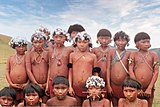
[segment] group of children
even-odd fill
[[[115,44],[115,48],[109,45],[112,40],[112,33],[107,29],[101,29],[97,34],[97,42],[101,46],[92,48],[91,36],[86,33],[84,28],[80,24],[70,25],[68,32],[61,29],[57,29],[53,32],[52,37],[53,38],[52,43],[49,39],[50,32],[45,28],[38,29],[31,37],[32,46],[27,50],[27,42],[25,39],[17,38],[13,38],[10,42],[10,46],[16,50],[16,54],[9,57],[6,66],[6,78],[10,87],[6,87],[0,91],[0,104],[3,106],[7,105],[26,106],[66,106],[101,107],[111,107],[111,102],[114,107],[151,107],[154,96],[154,86],[158,76],[159,63],[157,54],[148,50],[151,46],[150,41],[150,37],[146,32],[141,32],[136,35],[134,40],[138,51],[129,51],[124,48],[129,44],[130,38],[126,33],[122,31],[116,33],[113,38]],[[67,47],[63,43],[68,40],[72,39],[72,45]]]

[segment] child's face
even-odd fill
[[[75,37],[78,32],[76,31],[72,31],[71,34],[71,39],[73,39]]]
[[[136,88],[128,87],[124,87],[123,92],[125,97],[130,101],[134,101],[136,99],[139,92]]]
[[[100,36],[99,38],[98,36],[98,41],[99,41],[101,45],[106,45],[106,46],[111,42],[111,38],[107,36]]]
[[[36,105],[37,104],[39,100],[39,96],[37,92],[35,91],[36,92],[32,93],[25,94],[25,100],[27,104],[27,105],[32,106]]]
[[[58,85],[54,85],[53,90],[54,93],[56,97],[60,100],[64,99],[66,96],[68,92],[68,86],[64,84],[56,84]]]
[[[41,40],[33,40],[32,43],[33,46],[36,51],[41,51],[43,48],[44,44],[44,40],[40,39]]]
[[[138,41],[138,48],[142,50],[146,51],[150,48],[151,44],[150,43],[150,39],[146,39]]]
[[[101,93],[101,88],[98,86],[89,86],[88,89],[88,91],[91,97],[92,96],[93,98],[97,98]]]
[[[118,49],[123,50],[124,50],[127,43],[127,40],[126,39],[122,39],[121,36],[119,39],[115,41],[115,43]]]
[[[24,55],[26,50],[26,45],[21,45],[23,46],[17,46],[15,47],[17,54],[22,55]]]
[[[87,40],[79,40],[76,42],[78,49],[82,52],[84,52],[88,50],[89,46],[89,41]]]
[[[63,45],[66,40],[66,36],[62,35],[54,35],[53,39],[55,44]]]
[[[1,96],[0,99],[0,104],[3,106],[12,106],[13,104],[13,98],[10,96]]]

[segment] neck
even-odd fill
[[[123,49],[117,49],[119,48],[115,49],[119,52],[121,52],[125,50],[125,48]]]
[[[100,47],[104,50],[110,46],[107,45],[101,45]]]
[[[140,48],[139,52],[143,54],[143,53],[147,53],[149,51],[147,50],[141,50]]]
[[[55,44],[55,47],[60,48],[65,46],[62,44]]]

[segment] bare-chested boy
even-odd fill
[[[27,42],[24,38],[18,37],[11,39],[10,43],[9,43],[12,48],[16,50],[16,54],[9,57],[7,61],[6,68],[6,78],[8,82],[10,87],[13,87],[16,91],[17,92],[16,99],[16,105],[23,100],[23,90],[24,86],[26,86],[29,82],[29,80],[27,74],[25,63],[26,63],[25,58],[26,58],[25,53],[25,52],[27,48]]]
[[[97,66],[97,62],[96,55],[93,54],[88,51],[88,48],[92,45],[90,36],[85,32],[79,32],[74,39],[74,41],[76,44],[78,50],[70,54],[70,64],[69,69],[70,67],[69,73],[70,91],[69,93],[73,96],[74,94],[78,101],[78,105],[81,105],[83,101],[84,98],[86,98],[86,94],[83,94],[83,91],[86,91],[85,84],[86,80],[92,75],[92,69]]]
[[[147,33],[143,32],[137,33],[134,39],[135,45],[136,43],[136,48],[139,50],[136,52],[131,53],[129,61],[130,61],[129,70],[130,77],[134,78],[141,83],[143,88],[143,92],[141,92],[140,96],[145,98],[146,99],[147,99],[149,107],[151,107],[153,102],[154,94],[154,86],[156,82],[158,77],[158,73],[159,67],[158,57],[156,53],[148,50],[151,46],[150,41],[150,37]]]
[[[48,100],[46,104],[47,106],[62,107],[77,107],[77,100],[73,97],[68,96],[67,94],[69,90],[69,82],[67,78],[63,76],[58,76],[54,78],[53,81],[52,85],[54,94],[55,94],[55,96]]]
[[[112,36],[109,30],[105,29],[101,29],[97,34],[97,38],[98,40],[96,41],[100,43],[100,46],[92,49],[92,52],[96,55],[97,59],[97,64],[101,69],[101,71],[99,75],[101,77],[105,80],[103,81],[107,81],[106,76],[106,74],[107,70],[106,72],[107,67],[106,66],[107,62],[107,58],[108,52],[109,51],[111,47],[108,45],[111,41],[111,38]]]
[[[115,45],[118,47],[115,49],[111,49],[108,54],[107,59],[108,57],[107,61],[108,59],[107,66],[107,78],[108,92],[111,96],[112,97],[111,99],[114,107],[117,107],[119,98],[124,97],[123,95],[122,86],[123,81],[125,80],[128,75],[128,61],[130,53],[128,50],[127,52],[125,48],[130,39],[129,40],[129,36],[124,32],[122,31],[115,33],[113,40],[114,38]]]
[[[38,32],[34,33],[31,37],[31,41],[33,46],[33,50],[32,51],[28,51],[26,55],[26,62],[27,72],[28,76],[32,83],[34,83],[38,84],[41,88],[43,90],[45,90],[46,86],[48,73],[49,63],[49,58],[48,51],[47,51],[43,49],[44,43],[45,37],[44,39],[44,34],[40,32]],[[43,96],[43,99],[45,103],[46,98],[44,97]]]
[[[142,88],[140,83],[137,81],[133,79],[129,78],[127,78],[122,85],[123,91],[125,98],[120,98],[118,103],[118,107],[148,107],[148,102],[146,100],[142,100],[138,98],[137,98],[139,91],[140,93],[141,88]]]
[[[52,80],[57,76],[64,76],[68,78],[68,68],[67,66],[69,62],[69,54],[73,51],[68,48],[64,46],[64,43],[67,39],[67,34],[64,30],[60,29],[56,29],[53,34],[54,45],[50,52],[49,53],[49,69],[48,76],[47,85],[46,92],[49,91],[50,91],[50,97],[53,97],[52,86]]]

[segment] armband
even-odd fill
[[[70,68],[72,68],[72,63],[68,63],[67,67]]]
[[[101,72],[101,68],[99,67],[94,67],[92,70],[92,74],[97,73],[99,74]]]
[[[133,62],[133,59],[131,58],[128,59],[128,63],[130,66]]]
[[[160,65],[159,61],[155,61],[157,62],[154,62],[153,66],[154,68],[157,64],[159,66]]]

